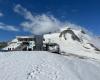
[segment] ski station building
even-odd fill
[[[44,37],[43,39],[43,35],[36,35],[34,36],[16,36],[16,38],[9,42],[8,43],[7,47],[3,48],[3,50],[10,51],[47,51],[59,53],[59,45],[55,43],[46,43]]]

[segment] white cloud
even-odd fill
[[[23,15],[25,19],[29,20],[33,20],[34,18],[31,12],[29,11],[25,8],[24,8],[19,4],[14,7],[14,11],[22,15],[22,17]]]
[[[0,29],[10,31],[20,31],[18,29],[13,26],[4,24],[5,23],[0,23]]]
[[[55,18],[47,16],[43,14],[44,15],[37,16],[36,15],[32,21],[27,21],[22,23],[21,26],[22,26],[30,31],[35,34],[41,34],[51,32],[53,32],[59,29],[60,27],[60,22],[55,19]]]
[[[32,13],[25,8],[23,7],[19,4],[15,6],[14,9],[15,12],[23,16],[27,21],[22,22],[21,25],[24,29],[25,30],[30,32],[34,34],[41,34],[45,33],[52,32],[56,31],[63,27],[69,27],[76,28],[77,29],[82,28],[82,27],[75,24],[73,24],[69,22],[62,22],[53,16],[51,15],[41,14],[43,15],[34,15],[36,16],[32,15]]]
[[[82,29],[86,31],[86,32],[90,34],[90,32],[84,28],[78,25],[68,22],[63,22],[54,17],[55,16],[43,14],[41,15],[36,15],[34,16],[30,11],[23,7],[19,4],[14,7],[14,11],[22,16],[27,20],[23,22],[22,21],[21,25],[24,29],[25,30],[30,32],[34,34],[40,34],[44,33],[53,32],[60,29],[60,28],[65,27],[70,27],[76,29]]]
[[[0,12],[0,17],[4,16],[4,14]]]
[[[31,33],[36,34],[41,34],[55,31],[59,29],[61,25],[60,21],[55,18],[52,16],[48,16],[44,14],[40,15],[33,16],[32,13],[25,8],[24,8],[20,5],[19,4],[15,6],[14,11],[18,13],[24,17],[27,21],[26,21],[22,23],[21,22],[21,26],[23,26],[24,30],[30,31]]]

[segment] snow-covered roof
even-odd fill
[[[34,38],[33,34],[32,36],[16,36],[16,38]]]

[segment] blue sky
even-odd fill
[[[50,15],[54,16],[57,20],[63,21],[67,21],[77,25],[83,26],[85,28],[94,33],[94,34],[99,36],[100,34],[100,0],[0,0],[0,41],[7,40],[9,40],[13,38],[17,35],[31,35],[31,32],[23,30],[23,26],[22,28],[21,24],[30,19],[25,18],[26,14],[23,14],[19,12],[14,10],[17,5],[21,5],[19,6],[24,9],[24,13],[26,9],[26,12],[30,11],[33,16],[45,14],[46,15]]]

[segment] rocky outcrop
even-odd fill
[[[67,29],[67,30],[62,31],[59,36],[60,37],[64,36],[64,39],[67,40],[66,36],[64,35],[68,33],[71,34],[72,39],[77,41],[80,42],[81,42],[80,38],[78,38],[78,37],[71,29]]]
[[[100,51],[100,49],[97,48],[97,47],[90,43],[87,43],[97,51]]]
[[[86,32],[82,30],[81,29],[81,33],[86,34]]]

